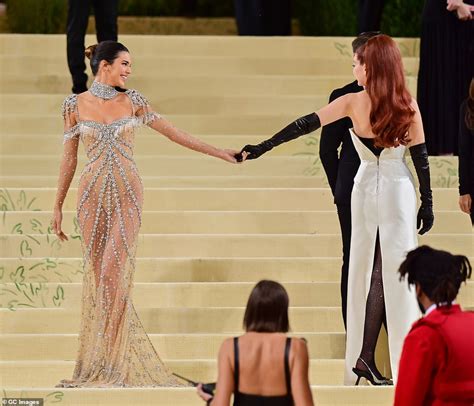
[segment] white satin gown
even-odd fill
[[[408,290],[407,280],[399,282],[398,269],[409,251],[417,247],[417,230],[416,226],[417,198],[412,175],[407,166],[404,158],[406,147],[402,146],[383,149],[378,158],[356,135],[351,129],[352,139],[361,161],[360,166],[355,178],[351,199],[352,221],[352,232],[350,254],[348,283],[347,330],[344,385],[354,385],[357,377],[352,371],[360,354],[363,342],[366,301],[370,287],[377,232],[378,228],[382,260],[382,274],[387,323],[388,341],[392,378],[396,381],[398,366],[404,339],[413,324],[420,316],[414,289]]]

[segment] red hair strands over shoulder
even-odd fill
[[[409,142],[408,131],[413,119],[415,112],[411,106],[412,98],[406,86],[401,54],[394,40],[386,35],[378,35],[368,40],[366,44],[358,49],[356,53],[360,63],[365,65],[367,77],[366,90],[371,101],[370,121],[375,138],[375,145],[382,147],[395,147],[400,145],[405,145]]]

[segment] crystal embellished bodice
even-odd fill
[[[80,137],[84,146],[88,161],[83,170],[78,184],[77,217],[81,232],[84,263],[81,328],[79,336],[79,351],[72,380],[62,380],[58,386],[70,387],[178,386],[182,385],[171,373],[161,360],[149,339],[139,319],[132,302],[131,292],[135,268],[135,256],[143,203],[143,187],[133,156],[135,130],[160,118],[158,114],[153,112],[146,99],[135,91],[129,90],[125,93],[130,99],[133,110],[130,115],[106,124],[90,120],[82,120],[77,105],[77,95],[68,96],[63,105],[63,114],[65,122],[64,144]]]

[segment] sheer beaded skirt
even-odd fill
[[[89,121],[79,121],[69,134],[65,134],[65,139],[80,136],[89,159],[81,175],[78,191],[77,214],[82,236],[82,247],[84,259],[84,270],[81,324],[79,336],[79,348],[72,380],[62,380],[57,387],[132,387],[155,386],[182,386],[181,382],[171,374],[158,355],[142,325],[133,304],[132,291],[135,268],[135,257],[143,203],[143,186],[133,159],[133,140],[135,128],[159,117],[155,112],[145,117],[128,117],[107,125]]]

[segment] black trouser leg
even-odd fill
[[[72,91],[75,93],[80,93],[87,90],[87,76],[85,72],[86,68],[84,57],[84,37],[87,29],[90,6],[89,0],[69,0],[68,5],[67,32],[67,52],[68,66],[72,77],[73,85]]]
[[[384,0],[359,0],[358,15],[358,33],[370,31],[379,31],[381,26],[381,21],[384,4]]]
[[[108,40],[117,41],[118,35],[117,21],[118,11],[118,0],[93,0],[96,26],[97,41],[100,42]]]
[[[340,287],[341,297],[342,314],[345,328],[346,328],[347,302],[347,294],[350,250],[351,232],[351,209],[350,205],[337,204],[337,210],[341,231],[343,247],[343,262],[341,270],[341,283]]]
[[[264,35],[263,18],[263,9],[262,0],[234,0],[235,12],[239,35],[253,35],[255,36]]]
[[[263,0],[264,20],[264,29],[265,35],[273,35],[284,36],[291,35],[291,0]]]

